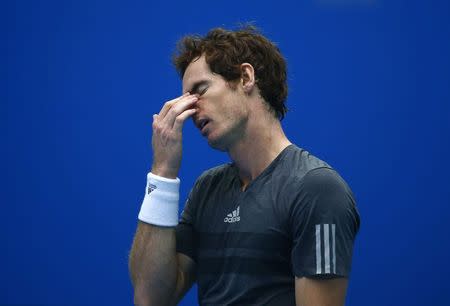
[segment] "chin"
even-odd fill
[[[231,129],[224,129],[220,130],[220,132],[216,129],[211,131],[207,136],[209,146],[217,150],[224,152],[228,152],[232,148],[234,144],[238,143],[242,138],[243,132],[242,134],[242,129],[237,128]]]
[[[208,140],[208,143],[211,148],[224,152],[228,151],[226,146],[224,146],[222,142],[216,141]]]
[[[211,135],[209,135],[208,138],[208,145],[214,149],[224,152],[228,151],[229,146],[227,145],[227,141],[225,141],[224,137],[211,137]]]

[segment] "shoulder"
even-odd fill
[[[351,192],[350,188],[344,180],[334,169],[327,167],[321,167],[310,170],[306,173],[302,178],[300,182],[303,188],[308,192],[312,194],[329,194],[343,192]]]
[[[283,170],[284,176],[284,183],[280,189],[282,190],[282,197],[286,206],[286,213],[291,216],[296,214],[293,211],[305,212],[313,210],[319,213],[332,214],[332,212],[354,210],[356,205],[353,193],[345,181],[336,170],[327,163],[311,154],[305,150],[294,146],[284,160]]]
[[[233,170],[231,165],[232,164],[228,163],[226,164],[218,165],[218,166],[205,170],[198,178],[196,182],[201,184],[210,182],[209,183],[213,181],[222,179],[225,177],[229,176]]]
[[[210,191],[211,188],[215,188],[221,185],[225,182],[229,182],[233,176],[234,170],[232,164],[226,163],[228,164],[223,164],[209,169],[203,172],[197,179],[194,185],[193,191],[197,193],[198,192],[204,193]]]
[[[324,168],[317,168],[308,172],[303,178],[300,183],[300,195],[293,211],[304,212],[311,218],[315,220],[315,224],[348,224],[352,228],[355,233],[359,227],[359,214],[357,210],[354,196],[348,185],[336,171],[330,168],[322,167]]]
[[[333,169],[329,164],[317,157],[312,154],[306,150],[295,145],[292,145],[287,148],[282,160],[280,164],[280,170],[284,175],[282,176],[288,176],[292,180],[296,182],[300,181],[304,178],[306,174],[316,169],[328,168]]]

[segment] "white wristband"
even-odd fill
[[[145,195],[138,217],[143,222],[159,226],[174,227],[178,225],[178,214],[179,192],[180,181],[179,178],[171,179],[155,175],[150,172],[147,176],[147,182]]]

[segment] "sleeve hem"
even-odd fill
[[[300,278],[307,277],[305,278],[318,279],[329,279],[344,278],[348,278],[348,275],[344,274],[327,273],[321,274],[302,273],[294,273],[295,277]]]

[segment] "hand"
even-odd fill
[[[183,95],[165,103],[159,114],[153,115],[153,122],[152,126],[153,130],[152,142],[153,152],[153,163],[151,172],[156,175],[168,178],[176,178],[181,164],[182,152],[182,130],[185,120],[195,114],[196,110],[194,106],[198,99],[198,95],[192,95],[188,92]]]

